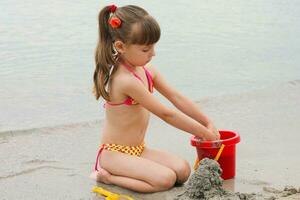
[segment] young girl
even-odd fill
[[[188,162],[172,154],[163,151],[151,149],[147,147],[144,140],[149,120],[150,112],[154,114],[166,122],[175,127],[206,140],[219,140],[219,134],[210,120],[202,113],[192,101],[183,96],[166,82],[156,68],[149,63],[155,54],[154,48],[160,37],[160,28],[156,20],[140,7],[131,5],[118,8],[114,5],[103,7],[99,14],[99,40],[96,50],[95,56],[96,68],[94,74],[94,92],[97,100],[101,97],[105,99],[106,118],[102,134],[101,146],[97,155],[94,174],[97,181],[116,185],[139,192],[153,192],[167,190],[173,187],[175,183],[184,183],[188,178],[191,172]],[[153,94],[154,88],[168,99],[178,110],[171,109],[162,104]]]

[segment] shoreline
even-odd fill
[[[104,116],[101,116],[102,118],[93,119],[89,120],[73,122],[65,123],[60,123],[49,125],[36,126],[30,127],[26,127],[14,129],[0,129],[0,137],[10,135],[17,136],[15,135],[30,133],[46,129],[60,128],[76,126],[87,126],[90,124],[97,123],[101,123],[104,119]],[[235,99],[239,96],[243,96],[251,94],[259,93],[262,91],[269,90],[269,89],[273,90],[277,88],[278,87],[285,87],[289,85],[296,85],[300,84],[300,79],[296,79],[291,81],[279,83],[274,86],[270,87],[271,86],[263,86],[258,88],[247,90],[243,92],[232,93],[216,95],[217,96],[206,96],[194,99],[193,101],[197,104],[202,106],[217,99],[218,99],[219,102],[221,98],[225,98],[226,99],[231,98]],[[102,104],[103,103],[99,102],[98,103],[102,105]]]

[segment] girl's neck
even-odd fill
[[[120,64],[125,66],[125,67],[129,68],[134,71],[136,71],[136,68],[138,68],[126,60],[124,59],[120,59],[119,62]]]

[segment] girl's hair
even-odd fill
[[[137,6],[131,5],[127,5],[129,6],[120,7],[115,10],[115,12],[111,12],[111,6],[107,6],[103,8],[100,12],[98,17],[99,23],[99,38],[95,53],[95,61],[94,84],[94,93],[97,100],[102,96],[105,100],[109,100],[110,98],[108,91],[107,92],[105,88],[109,81],[109,77],[113,75],[116,70],[118,66],[118,62],[114,55],[113,42],[119,40],[126,44],[150,45],[155,43],[159,40],[160,36],[160,28],[158,24],[154,18],[147,13],[144,9]],[[113,28],[109,23],[109,19],[112,17],[118,17],[121,21],[121,25],[117,28]],[[112,65],[114,67],[111,73],[110,72]]]

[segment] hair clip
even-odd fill
[[[112,44],[112,54],[114,59],[117,59],[118,57],[119,52],[117,50],[114,44]]]
[[[120,27],[122,22],[121,21],[118,17],[112,17],[109,19],[109,23],[111,27],[115,29]]]
[[[109,8],[110,12],[114,13],[116,11],[117,7],[116,5],[112,4],[112,6],[111,4]]]

